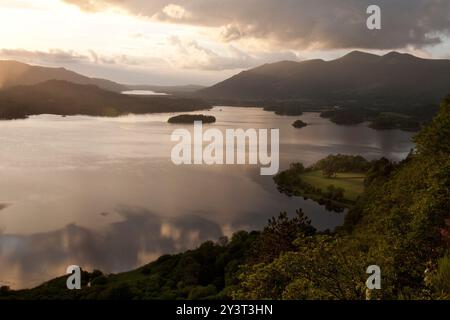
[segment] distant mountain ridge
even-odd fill
[[[200,90],[196,93],[204,98],[243,101],[287,101],[291,100],[306,101],[318,104],[330,103],[334,105],[358,102],[362,103],[369,102],[373,104],[391,104],[408,103],[412,101],[416,103],[436,103],[447,94],[450,88],[450,60],[435,60],[418,58],[412,55],[393,52],[381,56],[359,51],[354,51],[342,57],[331,61],[326,61],[318,59],[299,62],[289,61],[284,61],[263,65],[240,73],[211,87]]]
[[[59,68],[36,66],[31,65],[16,61],[8,60],[0,60],[0,89],[3,89],[23,85],[33,85],[51,80],[61,80],[84,85],[95,85],[102,89],[116,92],[120,92],[128,90],[127,86],[106,79],[90,78],[64,68]]]

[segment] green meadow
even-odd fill
[[[344,196],[345,198],[354,202],[360,194],[364,191],[364,181],[365,175],[361,173],[337,173],[335,177],[328,178],[324,176],[320,170],[315,171],[309,171],[302,174],[301,175],[302,180],[307,183],[317,188],[319,188],[323,191],[326,191],[326,188],[331,185],[345,189]]]

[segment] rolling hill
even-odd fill
[[[10,88],[15,86],[28,85],[33,85],[50,80],[63,80],[77,84],[90,85],[95,85],[102,89],[117,92],[128,90],[127,86],[103,79],[95,78],[90,78],[71,71],[64,68],[54,68],[38,66],[34,66],[16,61],[4,60],[0,60],[0,88]]]
[[[18,86],[7,89],[0,90],[0,119],[10,119],[25,118],[30,115],[45,114],[70,115],[117,116],[129,113],[143,114],[143,113],[191,111],[209,108],[209,104],[200,99],[190,98],[180,98],[169,96],[131,96],[102,89],[94,85],[82,85],[60,80],[50,80],[35,85],[27,86]]]

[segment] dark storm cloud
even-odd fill
[[[270,0],[124,0],[100,0],[96,1],[66,0],[66,2],[74,4],[85,10],[94,11],[102,10],[110,6],[120,6],[131,13],[173,23],[182,23],[195,25],[221,27],[221,37],[225,41],[250,38],[264,39],[277,45],[292,48],[297,46],[308,47],[315,46],[332,49],[341,48],[354,48],[383,49],[400,48],[410,45],[418,47],[440,43],[442,34],[449,34],[450,22],[450,1],[446,0]],[[382,31],[371,31],[366,28],[366,8],[372,4],[380,5],[382,12]]]

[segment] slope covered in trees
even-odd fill
[[[442,105],[439,113],[430,125],[423,129],[416,137],[417,150],[397,166],[383,159],[373,165],[370,170],[370,182],[365,191],[347,216],[345,225],[332,235],[299,236],[295,241],[297,249],[282,253],[279,257],[268,263],[252,265],[247,265],[240,277],[240,288],[233,293],[235,298],[301,299],[306,298],[347,299],[381,298],[386,299],[409,299],[450,298],[450,286],[448,222],[450,207],[450,101],[448,97]],[[365,281],[367,278],[366,269],[370,265],[380,265],[382,276],[382,290],[366,291]]]
[[[180,98],[169,96],[133,96],[114,92],[102,89],[94,85],[82,85],[60,80],[51,80],[31,86],[21,86],[0,90],[0,119],[10,119],[25,118],[30,115],[45,114],[70,115],[115,116],[131,113],[141,114],[145,113],[164,112],[191,111],[209,108],[209,104],[201,99],[189,98]]]

